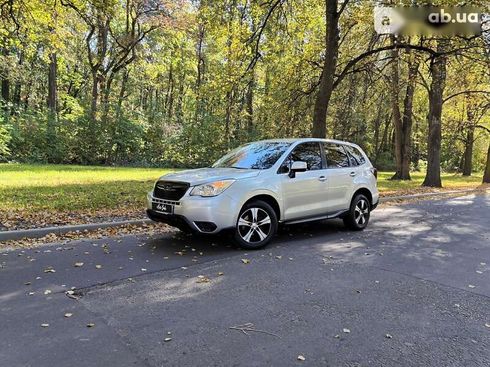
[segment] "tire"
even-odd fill
[[[365,229],[369,222],[371,207],[370,203],[367,197],[361,194],[354,197],[351,203],[350,208],[348,213],[343,220],[346,227],[352,230],[360,231]]]
[[[259,200],[255,200],[244,205],[239,214],[234,231],[234,240],[237,245],[245,249],[260,249],[267,245],[272,239],[277,232],[278,222],[277,216],[273,208],[268,203]]]

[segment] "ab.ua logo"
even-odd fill
[[[477,8],[466,6],[443,7],[427,6],[421,6],[405,7],[401,6],[389,7],[374,7],[374,25],[375,31],[379,34],[408,35],[440,35],[444,36],[461,35],[467,36],[480,35],[482,30],[482,14]]]

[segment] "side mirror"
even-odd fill
[[[303,161],[296,161],[292,163],[292,164],[289,171],[289,176],[290,178],[294,178],[296,176],[296,172],[303,172],[307,171],[307,163]]]

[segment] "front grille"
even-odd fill
[[[162,181],[158,181],[155,186],[154,191],[154,197],[161,199],[172,200],[177,201],[183,197],[189,187],[189,183],[180,182]]]

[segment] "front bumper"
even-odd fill
[[[185,195],[178,201],[172,201],[159,199],[154,197],[151,191],[147,196],[147,214],[149,218],[155,221],[162,222],[178,228],[184,231],[190,231],[204,233],[217,233],[225,229],[235,227],[240,208],[239,203],[230,196],[225,193],[214,197],[204,197]],[[173,205],[173,214],[166,214],[157,212],[153,208],[153,203],[163,203]]]

